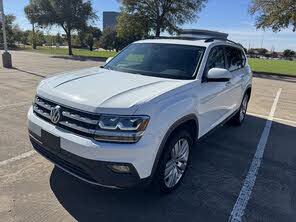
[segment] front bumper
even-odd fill
[[[130,169],[130,173],[116,173],[111,170],[108,166],[115,163],[108,162],[91,160],[79,157],[66,151],[61,149],[60,152],[50,149],[42,145],[41,138],[35,138],[39,137],[30,132],[29,133],[31,142],[35,150],[44,157],[53,163],[58,167],[70,174],[84,181],[92,184],[110,188],[127,188],[135,186],[144,185],[148,182],[148,178],[141,180],[138,174],[133,165],[124,163],[121,165],[127,165]]]
[[[114,187],[125,188],[143,184],[150,180],[153,166],[155,159],[158,145],[152,141],[150,136],[146,134],[146,139],[142,138],[137,144],[124,144],[104,143],[79,136],[58,127],[41,119],[34,114],[31,107],[28,113],[28,127],[32,144],[37,151],[56,165],[71,174],[87,182],[108,187]],[[42,144],[41,135],[42,130],[60,138],[60,146],[58,150],[50,149]],[[114,172],[106,165],[111,164],[128,165],[131,170],[131,172],[127,174]]]

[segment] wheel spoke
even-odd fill
[[[167,178],[168,177],[175,166],[175,162],[172,160],[170,160],[166,165],[165,174],[165,178]]]
[[[175,167],[172,172],[172,174],[170,180],[169,186],[172,187],[177,183],[177,170]]]
[[[171,157],[166,164],[166,166],[164,174],[164,180],[167,187],[172,187],[176,185],[179,181],[183,175],[183,172],[184,174],[186,168],[189,155],[189,144],[187,140],[183,138],[176,142],[171,152]]]
[[[166,172],[165,175],[165,180],[169,179],[169,181],[172,176],[174,171],[174,167],[175,168],[174,166],[171,170]]]
[[[177,156],[177,160],[185,159],[183,158],[186,157],[187,154],[189,149],[189,145],[187,141],[184,141],[182,145],[182,149],[180,151]]]

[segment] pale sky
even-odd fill
[[[185,28],[207,29],[229,33],[229,39],[242,43],[246,48],[253,47],[257,48],[262,46],[270,50],[273,49],[277,51],[282,51],[288,48],[296,51],[296,32],[292,32],[292,28],[283,30],[277,34],[269,30],[264,31],[262,30],[257,30],[254,26],[254,18],[248,14],[248,7],[250,3],[250,0],[208,0],[206,6],[199,15],[199,19],[192,24],[187,24],[182,27]],[[28,4],[29,0],[4,0],[5,14],[14,14],[17,18],[16,23],[23,29],[30,29],[31,27],[24,14],[24,6]],[[100,19],[97,23],[97,26],[102,27],[102,11],[119,11],[120,6],[116,0],[92,0],[93,6]],[[44,32],[55,32],[59,31],[62,33],[64,31],[53,28]]]

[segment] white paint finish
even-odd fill
[[[272,106],[270,113],[268,117],[262,134],[258,144],[256,152],[254,156],[250,167],[242,188],[235,204],[231,213],[229,220],[231,222],[239,222],[241,221],[244,214],[244,212],[249,200],[252,193],[253,188],[255,184],[258,171],[260,167],[265,149],[266,145],[268,139],[272,124],[278,101],[282,91],[282,88],[280,88],[277,93]]]
[[[0,163],[0,167],[7,165],[14,162],[22,159],[27,158],[35,154],[37,152],[33,150],[28,152],[27,152],[20,155],[14,157],[7,160],[1,161]]]
[[[42,81],[36,90],[39,95],[62,105],[89,112],[125,115],[145,115],[150,116],[150,121],[141,140],[135,144],[102,143],[73,134],[60,129],[52,124],[40,119],[30,110],[28,115],[29,125],[37,135],[43,129],[61,138],[62,149],[87,159],[130,163],[134,165],[141,179],[151,175],[153,165],[161,143],[170,127],[179,120],[188,115],[195,115],[199,121],[199,137],[205,134],[220,123],[238,108],[246,88],[251,85],[252,76],[248,70],[242,69],[247,77],[243,81],[233,78],[228,82],[201,82],[200,77],[204,70],[211,48],[218,45],[230,45],[234,47],[239,47],[234,44],[218,41],[207,43],[203,41],[163,40],[147,40],[143,42],[197,45],[207,47],[196,78],[192,80],[179,80],[124,73],[105,69],[101,69],[97,67],[56,75]]]
[[[145,76],[120,72],[97,68],[93,68],[87,69],[65,75],[65,74],[60,77],[56,76],[43,81],[37,92],[41,96],[59,103],[91,112],[107,112],[116,109],[116,112],[123,112],[120,114],[132,114],[137,108],[137,106],[158,96],[166,92],[186,84],[191,81],[186,81],[169,79]]]

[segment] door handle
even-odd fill
[[[232,83],[229,81],[225,83],[226,86],[230,86]]]

